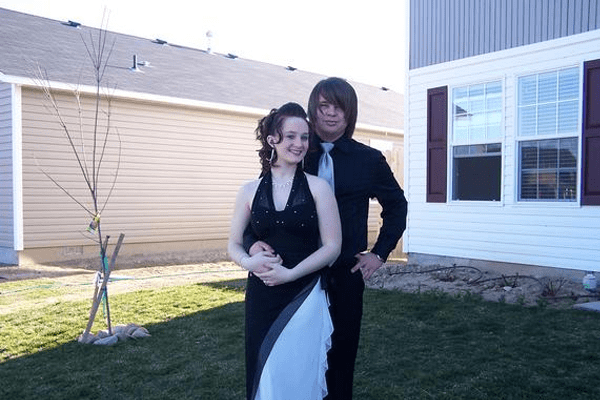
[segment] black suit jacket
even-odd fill
[[[367,250],[368,242],[368,212],[370,199],[376,199],[382,207],[381,215],[383,223],[376,241],[371,251],[385,260],[396,246],[406,227],[407,201],[382,153],[375,149],[351,139],[343,137],[334,142],[334,147],[330,152],[334,165],[335,194],[338,204],[342,227],[342,252],[333,267],[351,267],[356,263],[355,254]],[[312,150],[307,154],[305,162],[305,172],[317,175],[319,158],[323,152],[316,139]]]

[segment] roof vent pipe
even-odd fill
[[[81,24],[77,22],[70,20],[66,21],[68,22],[62,22],[62,24],[68,26],[78,28],[80,28]]]
[[[207,52],[208,54],[212,54],[212,42],[213,32],[209,30],[206,33],[207,42],[208,42],[207,48]]]
[[[133,57],[133,64],[131,68],[130,69],[135,72],[139,70],[138,68],[137,55],[134,54]]]

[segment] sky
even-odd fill
[[[380,87],[384,86],[400,93],[404,93],[406,24],[405,19],[405,0],[373,0],[352,2],[347,0],[166,0],[0,0],[0,7],[63,21],[71,20],[92,27],[101,27],[105,16],[107,30],[150,39],[162,39],[170,43],[202,49],[210,47],[215,53],[231,53],[243,58],[285,66],[292,66],[298,69],[330,76],[335,76]],[[210,44],[206,34],[212,32]]]

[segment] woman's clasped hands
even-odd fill
[[[243,266],[250,271],[254,275],[263,281],[264,284],[268,286],[274,286],[289,282],[293,280],[293,274],[291,270],[282,265],[282,259],[279,255],[275,254],[271,251],[263,250],[246,259]]]

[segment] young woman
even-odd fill
[[[249,272],[246,296],[246,342],[247,398],[251,400],[268,399],[322,399],[327,393],[325,375],[332,325],[325,293],[320,284],[320,269],[333,263],[338,257],[341,247],[341,228],[338,210],[333,191],[323,179],[303,173],[302,162],[309,146],[309,129],[304,109],[296,103],[287,103],[278,109],[274,109],[260,121],[255,133],[262,146],[259,152],[262,168],[261,178],[243,186],[238,193],[232,222],[228,250],[231,258]],[[274,251],[262,251],[250,257],[244,247],[244,232],[249,224],[255,237],[269,245]]]

